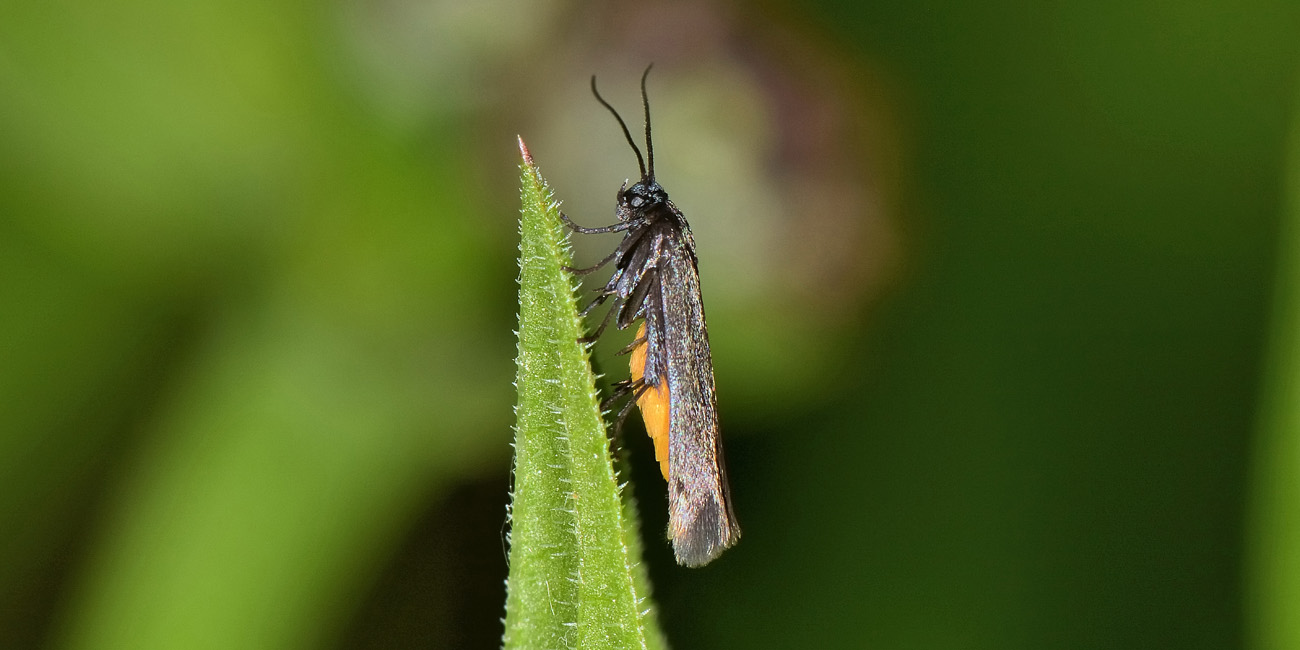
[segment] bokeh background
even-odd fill
[[[615,189],[637,170],[616,125],[587,92],[591,73],[634,126],[640,122],[636,81],[649,61],[658,177],[693,222],[715,351],[720,408],[743,543],[703,570],[677,568],[664,542],[664,489],[637,424],[625,431],[661,619],[677,648],[1300,648],[1300,516],[1300,458],[1291,306],[1300,169],[1297,123],[1300,5],[1283,0],[1090,2],[636,2],[389,0],[0,3],[0,646],[18,648],[497,648],[507,566],[503,541],[512,431],[518,184],[516,135],[522,135],[572,218],[589,226],[611,222]],[[618,379],[625,331],[597,351],[596,364]],[[597,260],[612,240],[577,241],[579,260]]]

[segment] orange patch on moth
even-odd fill
[[[659,388],[647,388],[636,403],[642,415],[646,430],[654,444],[656,458],[659,462],[665,481],[669,476],[669,439],[670,417],[670,395],[666,377],[661,377]],[[644,341],[630,352],[630,369],[633,382],[643,379],[646,360],[646,345]],[[645,334],[645,324],[642,323],[634,338],[642,338]]]

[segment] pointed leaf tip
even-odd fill
[[[525,142],[523,141],[522,136],[517,136],[519,148],[524,161],[529,166],[535,166],[529,150]]]

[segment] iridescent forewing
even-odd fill
[[[740,530],[731,506],[723,452],[718,430],[715,389],[710,348],[692,240],[682,221],[683,229],[671,223],[661,242],[663,250],[657,265],[659,295],[649,298],[659,303],[647,309],[647,319],[660,320],[661,338],[650,352],[658,352],[664,368],[670,395],[669,487],[670,509],[669,533],[678,562],[687,566],[702,566],[739,540]]]

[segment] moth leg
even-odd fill
[[[609,323],[612,316],[618,307],[617,301],[606,313],[601,322],[594,332],[587,336],[582,337],[577,340],[581,343],[589,343],[597,341]],[[613,294],[605,294],[606,296]]]
[[[621,432],[622,427],[632,408],[649,387],[643,380],[633,381],[629,379],[613,383],[614,391],[612,395],[601,403],[601,411],[605,410],[618,400],[631,394],[631,398],[620,410],[615,422],[614,433],[616,438]]]
[[[657,293],[659,286],[658,269],[653,267],[643,269],[630,293],[623,301],[619,309],[619,314],[617,325],[619,329],[625,329],[641,314],[647,297],[652,291]]]
[[[613,403],[627,395],[634,390],[634,382],[630,379],[626,379],[615,382],[611,384],[612,391],[611,395],[601,402],[600,407],[602,411],[608,409]]]
[[[635,383],[640,385],[633,392],[632,397],[620,412],[615,428],[616,432],[621,431],[622,426],[630,412],[632,406],[636,404],[640,397],[651,387],[642,380]]]
[[[615,258],[621,252],[616,249],[608,256],[593,266],[585,268],[577,268],[566,266],[562,266],[564,271],[580,276],[587,275],[599,269],[607,264]]]
[[[616,352],[615,355],[618,356],[629,354],[639,346],[646,343],[649,338],[646,336],[641,336],[632,341],[630,344]]]
[[[588,228],[580,226],[569,219],[566,214],[560,212],[560,218],[565,225],[576,232],[583,234],[597,234],[621,232],[631,227],[632,223],[622,222],[607,227]]]
[[[611,296],[616,296],[616,293],[607,291],[601,293],[579,312],[579,317],[584,317],[594,309],[600,305]]]
[[[630,378],[611,383],[612,394],[601,402],[600,409],[602,413],[606,413],[613,404],[633,392],[633,382]],[[634,398],[620,409],[619,413],[614,422],[614,427],[608,432],[612,448],[621,448],[621,428],[632,403],[636,403]]]

